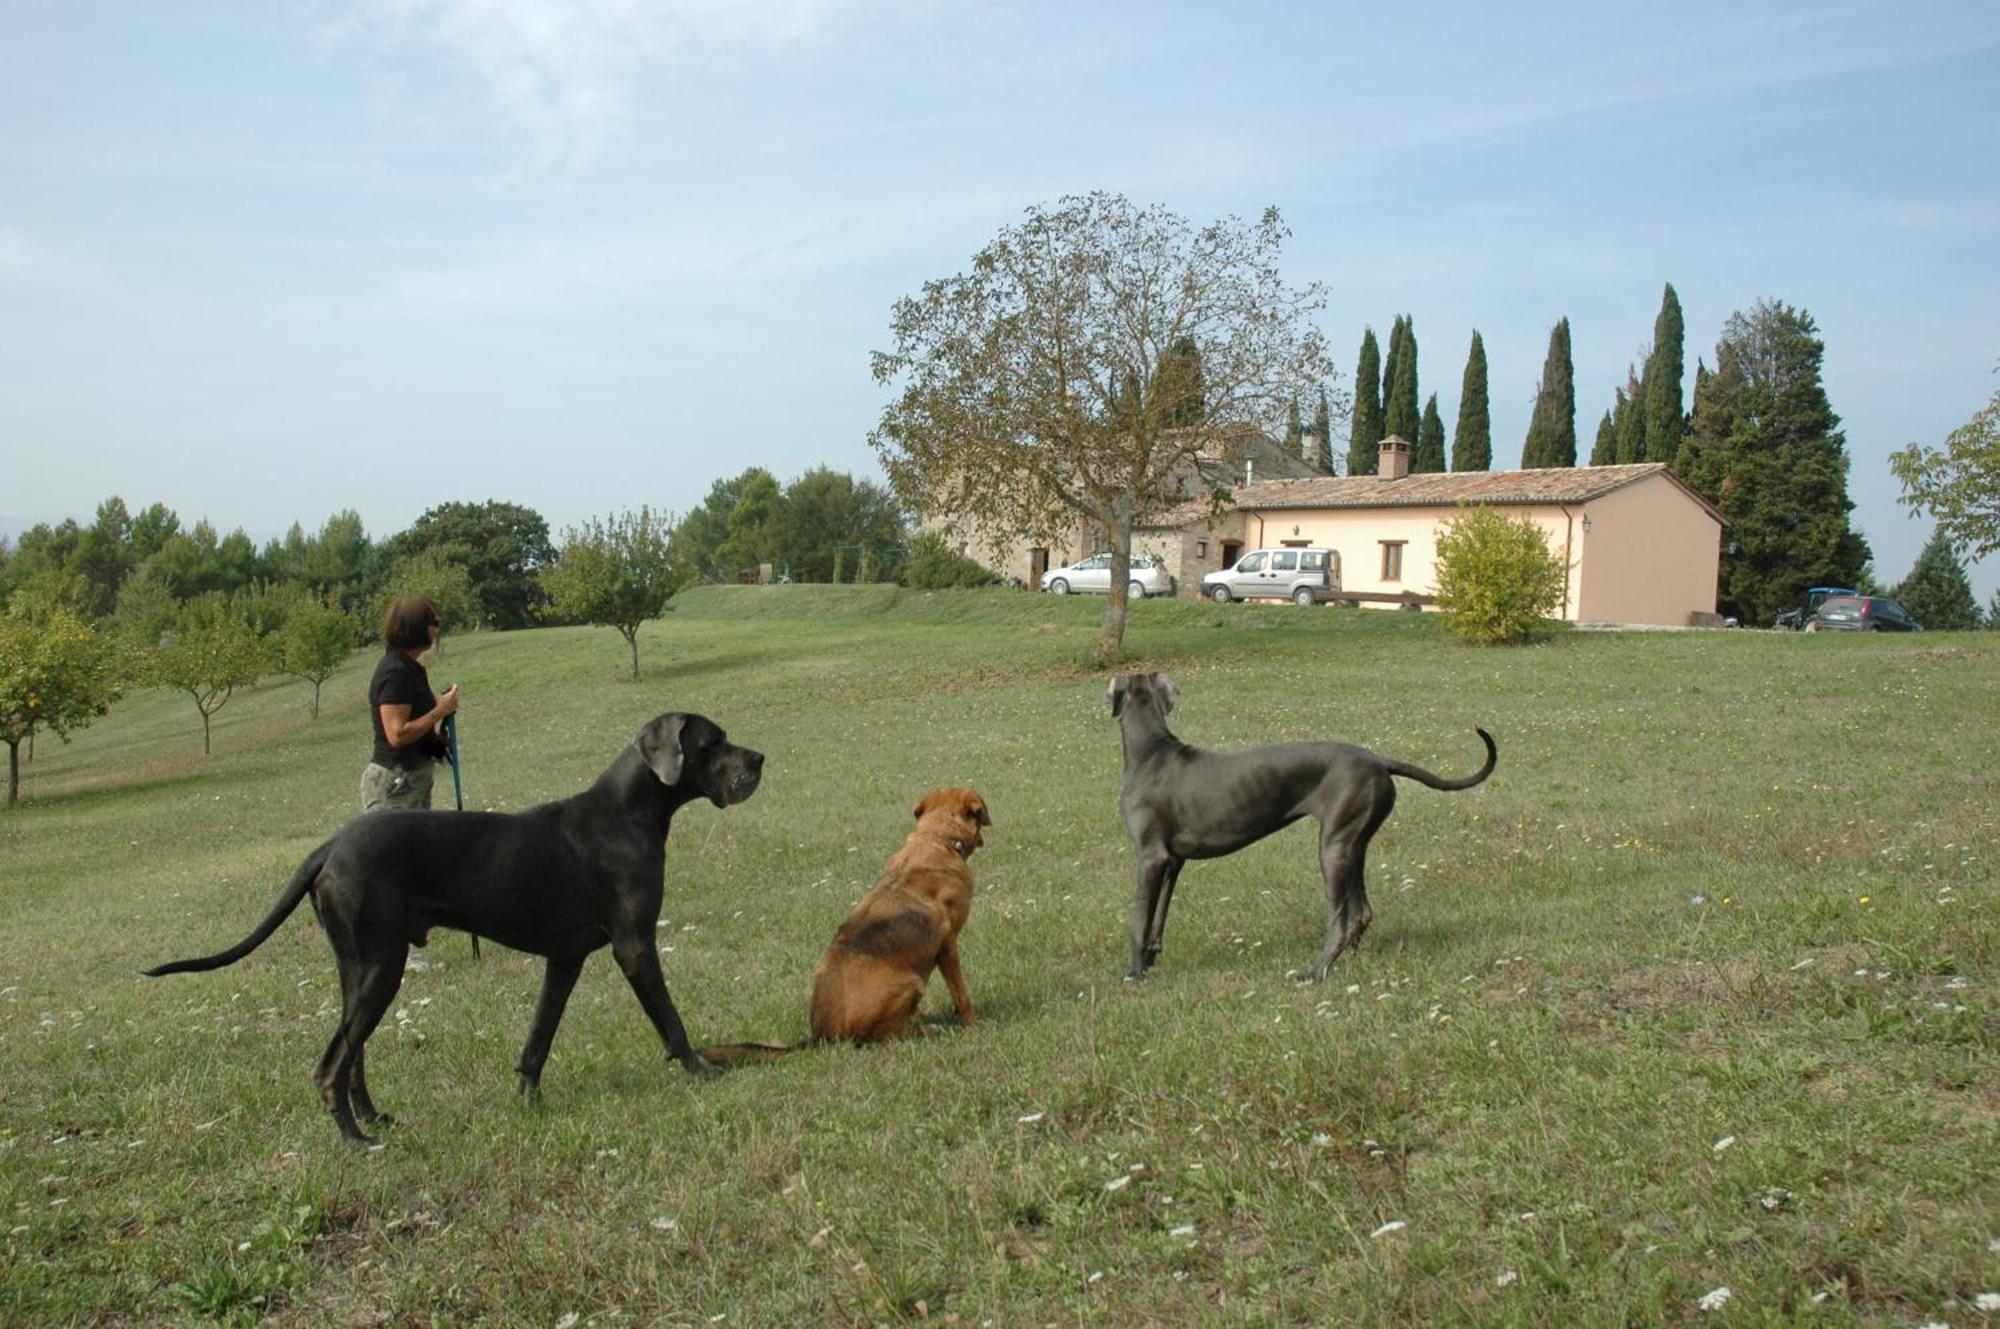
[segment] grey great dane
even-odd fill
[[[1358,942],[1373,916],[1365,894],[1364,863],[1369,841],[1393,809],[1397,793],[1391,776],[1403,776],[1442,791],[1465,790],[1485,781],[1497,765],[1497,748],[1489,733],[1476,729],[1487,749],[1486,763],[1470,777],[1452,781],[1355,745],[1333,742],[1298,742],[1223,753],[1205,751],[1183,743],[1168,730],[1165,720],[1178,698],[1178,688],[1165,674],[1156,672],[1115,676],[1109,688],[1110,707],[1121,726],[1125,770],[1120,808],[1137,853],[1138,885],[1131,930],[1132,950],[1127,979],[1139,980],[1158,958],[1177,878],[1188,859],[1221,858],[1311,814],[1320,825],[1320,860],[1330,916],[1324,947],[1306,975],[1318,982],[1341,952]]]
[[[607,944],[672,1057],[696,1075],[717,1073],[691,1046],[664,979],[654,938],[663,896],[664,847],[673,816],[682,806],[705,797],[718,808],[742,802],[757,790],[764,755],[730,743],[722,729],[700,714],[666,713],[648,722],[599,779],[581,794],[514,814],[386,810],[354,819],[308,856],[262,922],[239,944],[215,955],[157,965],[147,975],[213,970],[242,959],[268,938],[309,895],[337,961],[342,993],[341,1019],[315,1071],[315,1082],[343,1137],[352,1144],[374,1145],[355,1120],[387,1122],[369,1097],[364,1068],[364,1045],[398,992],[411,945],[423,946],[432,927],[462,930],[547,959],[542,988],[518,1067],[522,1092],[533,1098],[560,1018],[587,956]]]

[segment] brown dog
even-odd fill
[[[992,825],[983,797],[968,787],[931,790],[913,809],[918,825],[887,864],[883,874],[840,927],[815,973],[811,1007],[812,1041],[876,1042],[894,1037],[906,1030],[923,996],[933,969],[941,969],[964,1026],[974,1024],[975,1016],[960,967],[957,940],[968,918],[973,883],[967,860],[983,843],[981,828]]]

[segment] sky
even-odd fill
[[[266,539],[352,508],[381,539],[441,501],[500,499],[535,508],[554,529],[639,504],[685,512],[719,479],[759,464],[786,480],[819,465],[879,479],[867,438],[889,398],[869,373],[896,299],[954,272],[1027,208],[1100,188],[1204,222],[1278,207],[1291,230],[1284,275],[1327,288],[1322,325],[1349,391],[1363,328],[1414,318],[1421,383],[1451,425],[1472,330],[1489,353],[1495,465],[1516,465],[1551,325],[1571,320],[1581,450],[1650,336],[1667,281],[1685,308],[1689,384],[1731,313],[1770,297],[1810,311],[1826,343],[1824,384],[1847,433],[1855,514],[1885,583],[1905,576],[1931,529],[1899,506],[1886,455],[1913,440],[1937,445],[2000,387],[2000,6],[1989,1],[1627,4],[1000,3],[962,0],[279,0],[263,5],[0,1],[0,535],[93,511],[110,494]],[[1999,555],[1970,570],[1982,604],[2000,589]]]

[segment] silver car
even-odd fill
[[[1202,593],[1218,604],[1235,599],[1284,598],[1304,607],[1334,599],[1340,590],[1338,555],[1326,548],[1275,548],[1246,551],[1233,566],[1204,575]]]
[[[1048,571],[1041,577],[1040,588],[1058,596],[1076,593],[1110,593],[1111,553],[1101,553]],[[1159,560],[1149,555],[1135,554],[1130,557],[1128,592],[1130,598],[1171,595],[1174,589],[1173,579]]]

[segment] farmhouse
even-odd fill
[[[1723,518],[1661,463],[1496,472],[1408,473],[1408,443],[1393,435],[1383,443],[1378,475],[1256,479],[1235,486],[1230,504],[1217,514],[1194,503],[1153,517],[1134,533],[1133,548],[1165,559],[1182,595],[1197,595],[1203,573],[1232,565],[1243,549],[1317,545],[1335,551],[1341,588],[1370,604],[1427,603],[1435,587],[1436,540],[1441,527],[1462,505],[1492,505],[1535,522],[1570,569],[1558,616],[1571,621],[1681,626],[1714,622]]]
[[[1308,431],[1297,454],[1289,450],[1261,430],[1248,424],[1210,431],[1192,457],[1175,470],[1174,479],[1184,493],[1226,492],[1250,479],[1326,477],[1313,459],[1318,455],[1318,436]],[[1048,569],[1102,550],[1109,542],[1090,524],[1082,522],[1052,545],[1035,543],[1004,532],[985,531],[969,518],[954,513],[928,512],[923,525],[948,532],[961,552],[1012,582],[1035,588]],[[1212,505],[1205,501],[1188,504],[1188,522],[1207,515]],[[1134,552],[1141,549],[1135,530]]]

